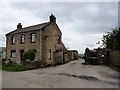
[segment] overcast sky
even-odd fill
[[[112,31],[112,28],[116,27],[118,23],[118,3],[116,2],[52,2],[49,0],[45,1],[47,2],[37,2],[39,1],[33,2],[0,2],[0,38],[1,36],[0,42],[0,46],[5,46],[6,44],[5,34],[11,31],[16,29],[16,25],[20,22],[21,22],[23,27],[29,26],[49,21],[49,17],[50,13],[53,13],[56,17],[58,26],[62,32],[62,38],[64,45],[70,49],[75,49],[79,51],[79,53],[84,53],[85,48],[87,47],[91,49],[100,46],[100,45],[95,44],[102,39],[103,34],[105,34],[110,31]]]

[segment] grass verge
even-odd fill
[[[9,71],[24,71],[28,69],[22,64],[20,64],[12,63],[12,64],[8,63],[9,64],[6,64],[2,66],[2,70]]]
[[[106,64],[108,65],[104,65],[116,71],[120,72],[120,67],[115,66],[110,64]]]
[[[2,70],[2,65],[0,65],[0,70]]]

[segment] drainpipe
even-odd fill
[[[15,38],[16,40],[17,47],[16,51],[17,55],[15,56],[17,56],[17,60],[18,62],[16,63],[20,63],[21,59],[20,61],[21,56],[20,58],[19,46],[19,39],[18,30],[22,29],[22,27],[21,23],[18,23],[17,28],[17,37]]]
[[[42,60],[42,32],[40,28],[40,60]]]
[[[19,42],[18,32],[18,28],[17,30],[17,36],[15,38],[17,46],[16,51],[17,62],[18,64],[20,60],[19,59],[19,52],[18,47],[19,49],[18,42],[19,44],[18,40]]]

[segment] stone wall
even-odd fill
[[[11,59],[13,61],[18,63],[24,59],[21,58],[23,58],[21,53],[22,53],[31,49],[37,50],[36,51],[36,57],[34,57],[38,60],[46,60],[46,64],[51,64],[51,65],[55,63],[53,57],[53,52],[55,52],[57,50],[64,49],[62,50],[66,49],[63,43],[62,42],[62,34],[59,28],[55,22],[51,22],[50,24],[49,22],[49,25],[45,27],[41,30],[34,30],[27,32],[20,33],[8,34],[6,36],[6,46],[7,56],[7,60]],[[31,40],[31,34],[34,33],[35,33],[36,37],[35,39],[35,43],[32,43]],[[25,43],[23,44],[20,43],[21,35],[24,34],[25,36]],[[16,57],[12,58],[11,55],[11,50],[16,50]],[[13,45],[11,45],[11,36],[15,36],[15,44]],[[48,57],[48,55],[51,50],[51,58]],[[61,39],[60,38],[60,43],[58,43],[58,37],[59,35]]]
[[[120,52],[116,51],[112,52],[109,52],[109,63],[118,67],[120,67]]]
[[[6,43],[7,41],[6,46],[6,50],[7,54],[5,55],[7,55],[7,59],[10,59],[16,62],[17,62],[21,61],[21,57],[20,52],[22,50],[24,50],[24,52],[30,50],[31,49],[35,49],[36,51],[36,58],[39,59],[40,57],[39,58],[40,48],[40,38],[39,40],[40,36],[39,33],[41,32],[39,31],[32,31],[30,32],[22,33],[14,34],[15,38],[15,44],[13,45],[11,45],[11,36],[14,36],[12,35],[8,35],[6,36],[7,40]],[[36,35],[36,39],[35,43],[31,43],[31,39],[30,36],[31,38],[31,33],[35,33]],[[21,34],[25,34],[25,43],[23,44],[20,43],[20,38]],[[13,58],[9,55],[11,55],[11,50],[16,50],[16,58]]]
[[[45,61],[40,60],[38,61],[34,61],[26,60],[25,62],[25,66],[30,69],[34,69],[42,67],[45,67],[46,66],[45,63],[46,65]]]
[[[95,53],[97,54],[95,55],[92,56],[92,52],[94,50],[91,51],[87,48],[85,51],[85,61],[88,65],[90,62],[89,61],[91,61],[92,60],[92,62],[95,57],[96,57],[96,62],[99,64],[110,64],[114,66],[120,67],[120,52],[116,51],[110,51],[102,49],[96,49]],[[93,58],[90,60],[91,57]],[[94,58],[93,57],[94,56]]]
[[[65,60],[64,61],[65,63],[69,62],[68,54],[65,54],[64,57]]]
[[[64,63],[63,58],[64,60],[64,55],[62,54],[65,54],[61,51],[57,52],[54,52],[54,61],[55,63],[53,64],[63,64]]]
[[[57,62],[54,60],[58,60],[55,58],[59,57],[59,54],[63,57],[59,51],[57,55],[57,52],[55,51],[60,50],[61,50],[61,48],[65,49],[65,48],[62,43],[62,39],[60,41],[59,45],[58,42],[58,36],[61,36],[61,39],[62,37],[62,33],[61,32],[57,26],[58,25],[54,22],[52,22],[45,28],[44,32],[44,36],[46,37],[44,40],[44,44],[43,49],[44,47],[44,54],[43,52],[44,56],[44,60],[45,59],[47,64],[50,65],[50,64],[53,65]],[[51,50],[51,58],[48,57],[49,49]]]
[[[73,60],[78,60],[78,52],[75,50],[69,50],[67,51],[68,57],[68,58],[70,61]]]

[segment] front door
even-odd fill
[[[20,50],[20,60],[23,61],[23,56],[24,50]]]

